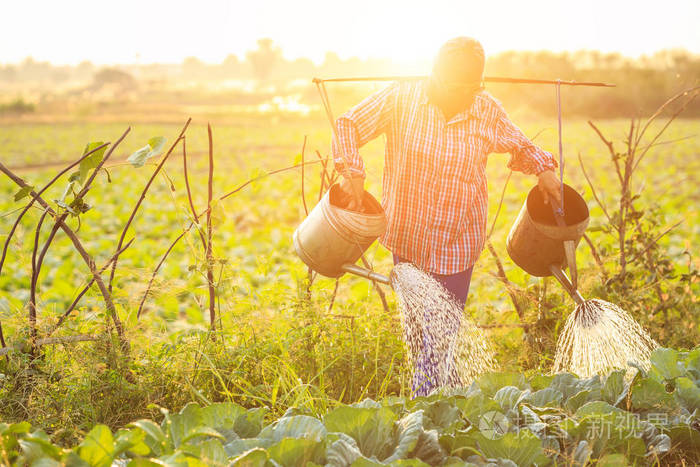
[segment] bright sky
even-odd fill
[[[334,51],[342,57],[387,57],[403,61],[431,58],[441,43],[453,36],[468,35],[481,40],[487,54],[507,50],[553,50],[599,49],[606,52],[617,51],[630,56],[649,54],[661,49],[681,47],[700,54],[700,0],[386,0],[122,0],[118,1],[88,0],[4,0],[0,17],[0,63],[16,63],[31,55],[36,60],[75,64],[86,59],[98,64],[123,63],[181,62],[184,57],[196,56],[207,62],[220,63],[229,52],[241,56],[255,46],[257,38],[268,37],[281,47],[287,58],[307,57],[319,62],[327,51]]]

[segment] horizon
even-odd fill
[[[265,0],[243,6],[224,0],[205,0],[195,9],[181,0],[174,2],[125,0],[117,11],[106,11],[102,5],[84,0],[69,0],[59,4],[37,1],[11,4],[0,29],[0,65],[20,64],[28,58],[38,62],[72,66],[88,61],[96,65],[177,64],[192,56],[207,64],[219,64],[230,54],[244,60],[246,52],[254,50],[259,39],[270,38],[288,61],[306,57],[318,65],[330,51],[342,59],[388,59],[398,63],[428,62],[446,39],[460,35],[470,35],[481,41],[488,56],[504,52],[546,51],[555,53],[595,50],[605,54],[616,53],[631,59],[638,59],[665,50],[684,50],[691,54],[700,54],[700,30],[695,24],[700,14],[700,2],[692,0],[668,0],[660,10],[656,2],[609,2],[594,0],[583,8],[577,3],[545,0],[524,4],[504,1],[472,5],[436,0],[427,8],[416,2],[358,0],[350,6],[340,6],[319,0],[309,0],[293,3]],[[31,26],[20,19],[32,18]],[[335,21],[342,14],[342,22]]]
[[[0,66],[19,66],[29,61],[36,63],[46,63],[55,67],[76,67],[82,64],[89,64],[99,67],[142,66],[165,66],[182,65],[186,60],[194,58],[207,66],[213,66],[222,65],[226,58],[233,55],[242,63],[247,62],[246,53],[255,50],[254,48],[246,51],[242,55],[232,53],[226,56],[220,61],[207,61],[195,56],[188,56],[179,61],[168,62],[164,61],[144,62],[146,61],[128,62],[94,62],[88,59],[75,63],[59,63],[46,60],[41,60],[33,56],[27,56],[18,61],[10,62],[0,62]],[[662,54],[666,52],[675,52],[684,53],[694,57],[700,56],[700,52],[693,52],[687,48],[677,47],[663,48],[638,55],[629,55],[614,51],[605,51],[597,49],[582,49],[555,51],[544,49],[513,49],[503,50],[489,54],[487,58],[507,53],[551,53],[556,55],[563,54],[574,54],[582,52],[598,52],[604,55],[618,54],[622,59],[636,61],[654,57],[658,54]],[[317,67],[323,66],[326,54],[335,54],[343,61],[355,60],[368,61],[376,60],[381,61],[387,61],[399,65],[410,66],[424,65],[430,62],[431,58],[426,58],[414,60],[397,60],[390,57],[362,57],[354,56],[342,57],[329,49],[320,61],[313,60],[309,57],[302,56],[296,57],[289,57],[283,53],[283,59],[291,62],[295,60],[308,59]],[[274,42],[274,46],[279,47],[284,50],[279,44]]]

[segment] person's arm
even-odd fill
[[[552,154],[541,149],[530,141],[516,125],[511,122],[503,108],[497,105],[496,138],[494,152],[501,153],[507,152],[511,154],[511,158],[508,163],[508,168],[527,174],[533,174],[538,176],[538,185],[543,194],[545,203],[549,202],[550,197],[554,199],[558,205],[561,201],[561,184],[553,169],[557,168],[557,163]]]
[[[398,84],[394,84],[368,97],[336,120],[336,133],[333,138],[332,151],[336,170],[346,178],[340,187],[348,194],[353,194],[353,199],[348,207],[352,209],[360,209],[361,201],[357,197],[363,193],[365,173],[363,160],[358,149],[377,136],[387,131],[390,125],[398,91]]]

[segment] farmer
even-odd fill
[[[502,106],[481,87],[485,59],[482,45],[472,38],[458,37],[447,42],[439,50],[430,76],[427,80],[398,82],[370,96],[337,119],[333,151],[335,167],[345,177],[340,185],[347,209],[361,211],[362,204],[358,195],[364,192],[365,170],[358,148],[383,133],[386,137],[382,203],[387,219],[387,230],[379,241],[392,252],[394,263],[409,262],[434,277],[454,298],[461,310],[465,307],[473,267],[483,249],[486,234],[487,198],[486,162],[489,153],[511,153],[508,168],[538,177],[538,185],[547,202],[552,199],[559,204],[560,183],[554,171],[556,163],[552,155],[536,146],[511,122]],[[435,357],[428,342],[416,362],[413,384],[414,395],[426,395],[436,385],[432,378]]]

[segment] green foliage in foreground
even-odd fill
[[[96,425],[78,446],[68,449],[54,445],[42,430],[32,431],[29,423],[0,424],[0,462],[15,465],[77,465],[106,466],[187,465],[295,466],[306,465],[353,466],[493,465],[497,466],[562,465],[628,465],[666,465],[700,461],[700,346],[687,353],[661,347],[654,352],[650,371],[638,371],[632,379],[626,381],[624,371],[615,371],[606,377],[580,378],[570,374],[525,376],[517,373],[491,373],[483,376],[469,387],[411,400],[392,396],[377,402],[368,399],[356,404],[339,406],[318,417],[292,407],[282,417],[266,425],[266,408],[246,409],[235,403],[216,403],[203,408],[191,402],[175,415],[162,408],[163,418],[160,424],[143,418],[114,433],[104,425]]]

